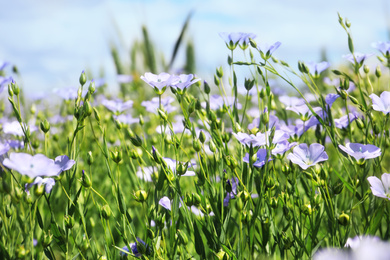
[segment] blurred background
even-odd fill
[[[193,46],[194,63],[196,74],[203,79],[212,79],[216,66],[227,66],[228,51],[218,32],[244,32],[257,34],[256,42],[272,43],[279,41],[283,44],[275,53],[276,57],[286,61],[296,69],[298,60],[320,62],[325,56],[334,67],[346,62],[342,59],[342,55],[348,53],[347,36],[339,24],[337,12],[350,20],[356,51],[366,53],[378,53],[371,46],[372,42],[389,40],[389,5],[387,0],[336,0],[320,1],[298,0],[245,0],[239,1],[217,0],[88,0],[81,1],[69,0],[48,1],[44,0],[27,1],[21,0],[3,1],[0,11],[0,61],[7,61],[18,68],[21,75],[17,82],[24,88],[26,93],[46,92],[58,88],[77,86],[80,73],[84,69],[96,78],[103,77],[110,88],[117,89],[119,85],[116,76],[118,72],[113,57],[113,51],[120,59],[123,66],[123,74],[131,74],[130,66],[138,66],[131,63],[131,50],[135,45],[144,43],[145,31],[153,46],[156,57],[168,63],[171,59],[176,41],[190,12],[192,14],[170,72],[180,72],[184,65],[188,44]],[[162,68],[157,68],[156,73],[164,72]],[[7,70],[11,71],[13,66],[8,66]],[[376,60],[375,55],[369,59]]]

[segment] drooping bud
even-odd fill
[[[40,129],[46,134],[50,129],[50,123],[46,120],[48,119],[44,119],[40,124]]]

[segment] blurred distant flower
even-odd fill
[[[384,114],[388,114],[390,111],[390,92],[386,91],[383,91],[379,97],[375,94],[371,94],[370,97],[372,99],[373,107],[374,110],[383,112]]]
[[[355,62],[354,56],[355,54],[356,61],[358,64],[362,64],[367,58],[373,56],[373,54],[365,54],[357,52],[355,52],[354,55],[352,54],[343,55],[343,58],[347,59],[349,61],[354,64]]]
[[[310,147],[305,143],[304,143],[297,146],[293,149],[293,153],[288,154],[287,159],[288,159],[295,164],[298,164],[301,168],[306,170],[308,168],[315,165],[320,162],[328,160],[328,156],[326,152],[323,150],[325,149],[323,145],[316,143],[310,145]]]
[[[349,113],[349,115],[342,116],[342,117],[338,119],[334,119],[335,125],[336,127],[341,129],[346,128],[349,124],[349,123],[354,121],[354,120],[358,118],[358,114],[356,113]]]
[[[222,109],[224,105],[229,106],[233,106],[234,102],[234,97],[229,96],[225,98],[218,95],[211,95],[210,98],[209,102],[210,106],[210,109],[215,110]],[[238,102],[236,108],[239,109],[243,108],[241,107],[243,106],[239,103]],[[206,102],[202,102],[202,105],[205,109],[206,105]],[[225,102],[226,100],[227,104]]]
[[[65,88],[55,89],[53,92],[65,100],[72,100],[77,98],[78,96],[78,88],[76,87],[69,87]]]
[[[257,152],[257,157],[255,162],[253,162],[253,166],[260,168],[260,167],[264,166],[267,161],[270,161],[273,160],[269,157],[271,156],[268,156],[268,160],[267,159],[267,149],[259,149]],[[248,163],[250,162],[249,153],[246,153],[246,154],[243,159],[244,162]]]
[[[377,147],[374,145],[368,144],[366,145],[358,143],[348,143],[344,146],[339,144],[339,148],[343,151],[357,160],[366,159],[370,159],[375,158],[381,155],[381,149]]]
[[[137,177],[147,182],[152,182],[152,175],[154,171],[154,167],[150,166],[151,167],[142,167],[144,168],[138,167],[138,168],[137,174],[136,172]]]
[[[189,75],[183,74],[182,74],[178,76],[173,76],[172,82],[171,85],[173,88],[177,88],[181,90],[183,90],[187,88],[191,85],[201,80],[199,79],[192,80],[194,79],[194,75],[192,74],[187,74]]]
[[[348,238],[346,242],[345,247],[348,247],[352,249],[357,249],[360,245],[362,241],[365,242],[371,241],[374,242],[378,242],[381,240],[377,237],[368,235],[366,236],[359,235],[361,236],[356,236],[353,238]]]
[[[0,76],[0,94],[4,89],[5,88],[12,82],[12,79],[13,81],[12,77],[4,77]]]
[[[3,124],[3,132],[6,134],[12,134],[18,136],[24,136],[24,133],[20,124],[18,121],[12,121],[11,123],[7,122]],[[39,129],[34,125],[31,124],[28,126],[31,134],[33,132]],[[24,123],[22,123],[22,124],[26,130],[27,126],[25,123]]]
[[[301,105],[299,105],[288,107],[285,109],[288,110],[292,111],[298,114],[299,115],[303,116],[307,115],[307,116],[311,114],[309,107],[305,104]]]
[[[374,176],[371,176],[367,178],[371,186],[372,194],[378,197],[384,198],[390,200],[390,174],[386,173],[383,173],[381,177],[381,180],[378,178]]]
[[[328,248],[320,250],[314,255],[313,260],[326,260],[330,259],[335,260],[345,260],[343,259],[352,260],[364,260],[368,259],[389,260],[389,252],[390,244],[389,242],[381,241],[378,237],[368,236],[357,236],[354,238],[348,238],[348,239],[345,245],[345,250],[337,248]]]
[[[234,33],[220,32],[219,35],[225,42],[227,47],[231,50],[234,50],[241,39],[243,34],[244,33]]]
[[[378,41],[380,42],[375,42],[371,44],[372,47],[378,50],[384,55],[385,55],[385,56],[389,54],[387,54],[390,50],[390,41],[384,42]]]
[[[306,65],[308,66],[309,70],[312,75],[318,75],[325,70],[330,66],[330,63],[325,61],[319,63],[311,62],[307,62]]]
[[[114,118],[121,123],[128,125],[135,124],[133,123],[137,123],[139,122],[139,118],[134,118],[130,115],[126,115],[122,114],[120,115],[114,115]]]
[[[129,83],[133,81],[133,76],[129,75],[128,75],[121,74],[117,75],[117,81],[120,83]]]
[[[292,96],[292,97],[285,95],[281,96],[279,96],[279,101],[283,103],[286,107],[294,107],[298,106],[305,105],[306,102],[305,101],[303,98],[300,98]]]
[[[189,163],[190,164],[180,163],[182,162],[177,163],[177,161],[170,158],[164,157],[163,158],[163,159],[167,165],[168,169],[169,168],[175,175],[177,171],[177,167],[179,163],[180,164],[187,168],[195,166],[195,164]],[[189,171],[186,169],[184,170],[186,170],[185,174],[180,175],[183,176],[194,176],[197,174],[193,171]]]
[[[132,243],[130,244],[131,252],[135,257],[141,257],[142,255],[139,251],[137,247],[137,243]],[[137,242],[140,244],[142,244],[146,247],[147,247],[146,243],[142,240],[139,238],[137,238]],[[127,246],[123,246],[125,247],[121,248],[125,251],[130,252]],[[121,252],[121,256],[127,256],[127,254],[123,252]]]
[[[50,193],[55,184],[55,180],[52,178],[44,178],[44,179],[40,177],[36,177],[33,183],[27,184],[25,185],[25,189],[26,193],[29,193],[29,190],[33,187],[31,186],[38,185],[42,185],[45,187],[45,191],[48,195]]]
[[[328,77],[324,77],[323,82],[324,80],[324,83],[330,86],[339,86],[340,84],[340,80],[339,78],[331,79]]]
[[[132,99],[125,102],[119,99],[113,100],[108,100],[106,99],[102,101],[102,104],[108,109],[115,113],[120,113],[132,107],[133,103]]]
[[[10,65],[10,63],[5,61],[0,61],[0,71],[4,70],[5,67],[9,65]]]
[[[151,99],[153,100],[147,101],[142,101],[141,105],[145,107],[147,111],[156,114],[158,114],[157,109],[158,111],[159,105],[159,98],[157,97],[155,97]],[[175,99],[171,97],[161,98],[161,105],[163,109],[167,114],[172,112],[176,110],[177,108],[171,105],[171,104]]]
[[[11,147],[10,146],[7,142],[4,143],[0,142],[0,156],[8,152]]]
[[[149,85],[155,89],[155,91],[161,95],[165,90],[165,88],[171,84],[173,79],[173,78],[170,74],[163,72],[157,75],[149,72],[148,72],[143,76],[141,76],[141,79],[147,83]]]
[[[272,56],[273,52],[277,50],[280,46],[281,44],[282,43],[278,41],[271,45],[267,44],[268,43],[257,44],[257,48],[260,52],[262,56],[263,59],[267,59]]]

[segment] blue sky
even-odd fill
[[[159,51],[169,57],[184,20],[190,10],[195,10],[186,38],[193,38],[195,44],[199,76],[203,78],[211,78],[215,67],[226,64],[227,51],[222,40],[218,35],[219,32],[251,32],[257,34],[256,41],[272,43],[279,40],[282,44],[275,56],[288,62],[295,67],[298,60],[311,61],[319,61],[321,48],[326,48],[330,60],[335,66],[343,61],[341,55],[348,53],[346,36],[338,23],[337,12],[351,21],[356,50],[362,52],[376,52],[370,45],[376,41],[388,41],[387,30],[389,22],[385,17],[390,10],[386,0],[330,0],[326,1],[292,0],[207,0],[147,0],[88,0],[84,1],[66,0],[51,1],[41,0],[30,1],[15,0],[6,2],[0,10],[0,60],[5,60],[17,65],[22,75],[20,82],[26,92],[51,91],[51,89],[77,85],[79,73],[84,69],[89,69],[97,76],[101,68],[105,70],[109,83],[114,77],[114,67],[109,50],[110,43],[114,42],[119,47],[124,60],[128,61],[128,51],[133,41],[141,37],[141,27],[144,23],[148,27],[152,39]],[[181,65],[179,60],[176,65]]]

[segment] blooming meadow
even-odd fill
[[[327,62],[299,61],[297,69],[275,56],[282,43],[265,44],[252,33],[220,33],[221,43],[228,53],[227,68],[217,68],[212,82],[207,82],[195,75],[191,46],[187,45],[187,64],[181,73],[171,73],[167,64],[158,64],[145,28],[143,47],[137,46],[131,51],[132,63],[128,72],[114,47],[111,52],[117,69],[120,93],[112,95],[103,79],[94,79],[83,71],[79,77],[79,87],[55,90],[59,103],[43,98],[34,99],[26,97],[19,85],[17,72],[9,73],[9,63],[0,63],[0,91],[9,98],[1,103],[0,162],[1,167],[0,246],[1,259],[282,259],[390,259],[390,177],[389,130],[390,94],[388,87],[390,60],[390,42],[373,43],[373,54],[361,54],[354,50],[350,22],[339,16],[339,23],[346,33],[350,53],[344,56],[349,66],[338,67]],[[240,78],[237,67],[247,70],[249,77]],[[376,59],[376,68],[372,69],[366,63],[368,59]],[[145,66],[136,67],[137,61]]]

